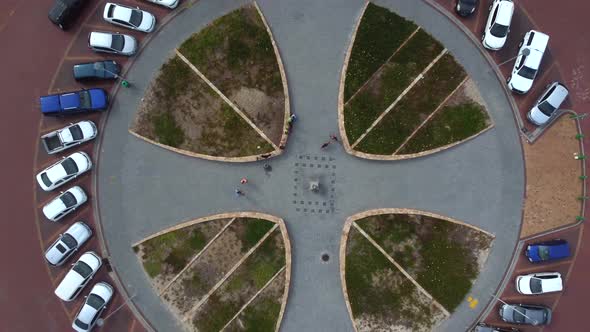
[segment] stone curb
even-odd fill
[[[199,158],[207,160],[227,162],[248,162],[257,161],[263,159],[262,155],[267,155],[265,154],[254,155],[242,157],[218,157],[196,153],[190,151],[172,147],[155,141],[139,134],[135,132],[130,128],[128,131],[132,135],[138,138],[147,142],[176,153],[191,157]],[[271,157],[276,156],[282,153],[282,150],[274,150],[273,152],[269,152],[271,155]]]
[[[344,86],[346,77],[347,69],[351,54],[359,27],[360,27],[360,23],[369,4],[369,0],[365,0],[365,4],[361,10],[356,22],[350,38],[350,41],[347,52],[346,52],[343,65],[341,70],[341,74],[339,86],[338,99],[338,125],[343,146],[346,152],[353,155],[353,151],[351,147],[350,143],[346,134],[344,123]]]
[[[190,226],[201,223],[213,220],[231,218],[255,218],[267,220],[277,224],[282,236],[285,252],[285,285],[280,313],[277,319],[276,331],[278,331],[280,327],[288,298],[288,295],[290,287],[292,262],[292,253],[289,235],[284,220],[278,217],[260,212],[247,211],[245,212],[236,212],[224,213],[193,219],[171,227],[162,230],[136,242],[131,246],[134,247],[146,241],[166,233]]]
[[[289,94],[288,83],[284,66],[280,52],[273,35],[271,30],[257,2],[255,0],[253,3],[264,25],[271,40],[277,62],[279,69],[283,86],[283,90],[285,101],[285,110],[283,128],[283,133],[279,144],[279,148],[286,145],[288,138],[289,133],[288,130],[289,125],[288,120],[291,113],[290,110],[290,99]]]
[[[356,219],[355,216],[351,216],[346,219],[341,237],[340,243],[339,254],[340,267],[339,269],[342,289],[345,302],[347,309],[354,331],[358,332],[348,295],[345,275],[346,265],[346,251],[347,243],[351,227],[353,223]]]

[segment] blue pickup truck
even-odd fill
[[[45,115],[56,116],[80,113],[99,111],[107,109],[108,105],[108,96],[105,90],[98,88],[70,92],[45,96],[40,97],[41,112]]]

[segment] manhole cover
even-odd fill
[[[325,253],[321,255],[321,260],[324,262],[328,262],[330,258],[329,254]]]

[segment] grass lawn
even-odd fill
[[[376,216],[357,221],[360,227],[364,230],[414,278],[425,289],[441,304],[450,312],[454,311],[470,290],[473,281],[479,273],[478,256],[486,251],[491,244],[491,238],[487,235],[471,228],[450,222],[429,217],[400,214]]]
[[[257,291],[263,287],[285,264],[285,253],[281,234],[279,230],[275,230],[271,236],[249,257],[242,264],[219,289],[215,291],[209,299],[197,312],[193,317],[192,322],[197,329],[204,332],[211,331],[219,331]]]
[[[446,106],[430,119],[399,152],[399,154],[410,154],[433,149],[460,141],[476,134],[488,127],[489,117],[483,106],[474,102],[470,102],[453,106]]]
[[[415,24],[382,7],[369,3],[359,25],[354,45],[352,49],[345,80],[344,100],[347,101],[391,55],[417,27]]]
[[[441,44],[423,30],[419,30],[390,60],[383,68],[379,74],[374,76],[371,80],[344,108],[344,118],[347,137],[352,142],[356,141],[370,126],[396,99],[411,83],[443,49]]]
[[[409,330],[416,331],[428,331],[437,321],[440,317],[440,313],[425,296],[419,293],[414,285],[390,262],[359,232],[354,228],[350,231],[347,246],[345,273],[347,291],[357,328],[361,331],[391,329],[395,326],[403,326]]]
[[[219,18],[199,32],[194,34],[179,47],[179,51],[193,64],[226,96],[243,111],[276,144],[280,141],[285,111],[285,99],[282,81],[276,56],[271,39],[260,16],[254,6],[248,5]]]
[[[467,76],[463,69],[448,52],[425,74],[424,78],[411,89],[398,103],[368,134],[356,147],[357,151],[380,155],[392,155],[404,141],[440,104],[460,83]]]

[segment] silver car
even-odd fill
[[[62,265],[65,261],[87,241],[92,236],[92,231],[84,222],[80,221],[75,223],[71,226],[62,234],[56,240],[45,252],[45,258],[50,265],[57,266]]]
[[[524,324],[537,326],[538,325],[548,325],[551,321],[552,313],[551,309],[544,306],[525,304],[503,304],[499,310],[499,314],[502,320],[508,323],[517,324]]]
[[[530,122],[538,126],[546,124],[560,107],[567,97],[569,93],[568,89],[562,84],[558,82],[554,82],[549,84],[546,89],[535,103],[531,110],[527,113],[527,117]]]

